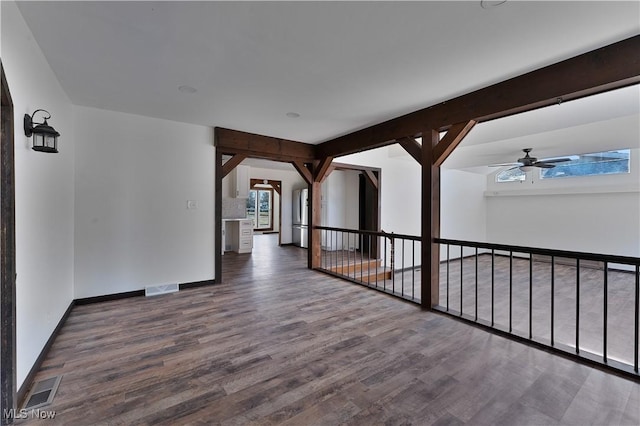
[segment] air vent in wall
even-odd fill
[[[152,296],[164,294],[171,293],[179,291],[179,286],[176,282],[175,284],[157,285],[145,286],[145,296]]]
[[[61,380],[62,376],[56,376],[35,383],[32,388],[26,400],[26,403],[23,409],[30,410],[50,405],[53,400]]]

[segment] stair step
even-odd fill
[[[362,271],[375,270],[376,268],[381,269],[381,259],[371,259],[369,260],[357,261],[350,263],[342,265],[343,264],[327,268],[329,271],[337,273],[346,275],[351,274]]]

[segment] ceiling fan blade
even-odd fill
[[[547,168],[547,169],[556,167],[554,164],[550,164],[546,162],[536,162],[533,166],[541,168]]]
[[[494,164],[487,166],[490,167],[502,167],[515,166],[519,166],[523,164],[521,163],[506,163],[504,164]]]
[[[569,158],[558,158],[554,159],[542,160],[539,162],[548,163],[546,164],[553,163],[557,163],[570,161],[573,159]]]

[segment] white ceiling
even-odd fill
[[[640,33],[640,2],[583,1],[510,1],[495,9],[483,9],[479,1],[415,2],[37,2],[19,2],[19,8],[51,66],[73,103],[77,104],[209,126],[219,126],[311,143],[318,143],[612,43]],[[503,149],[497,141],[565,126],[589,118],[595,120],[633,113],[638,105],[637,90],[626,97],[626,107],[599,107],[599,112],[584,111],[555,121],[553,113],[543,120],[543,129],[506,118],[477,126],[465,142],[465,148],[483,144],[495,151]],[[507,160],[487,156],[483,164],[511,160],[523,146],[510,146]],[[177,90],[182,84],[197,88],[197,93],[183,93]],[[472,167],[477,161],[462,161],[458,167]],[[301,114],[299,118],[287,118],[288,111]]]

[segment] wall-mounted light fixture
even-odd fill
[[[38,109],[30,116],[27,114],[24,115],[24,129],[26,137],[31,137],[33,134],[33,150],[50,153],[58,153],[57,144],[57,140],[60,135],[54,128],[48,125],[47,120],[51,118],[51,114],[47,111],[42,109]],[[43,112],[47,114],[42,123],[38,123],[34,126],[33,117],[39,112]]]

